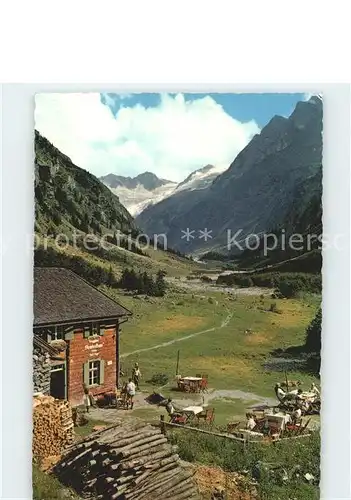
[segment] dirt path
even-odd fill
[[[150,347],[137,350],[127,353],[121,354],[119,358],[125,358],[137,354],[144,352],[155,350],[160,348],[169,346],[175,343],[190,339],[209,332],[215,331],[224,327],[227,326],[233,314],[229,313],[219,326],[214,327],[181,337],[174,339],[170,341],[155,345]]]
[[[191,282],[187,282],[184,280],[177,280],[172,278],[168,278],[167,281],[183,288],[201,291],[211,291],[226,292],[230,294],[235,293],[246,295],[250,295],[271,294],[271,289],[258,288],[254,287],[234,289],[229,287],[219,287],[215,285],[210,285],[202,283],[200,280],[192,280]],[[220,329],[227,326],[233,314],[230,312],[221,325],[180,337],[160,344],[126,353],[120,355],[120,358],[126,358],[133,355],[158,349],[172,345],[177,342],[181,342],[198,336],[207,333]]]
[[[260,396],[256,394],[239,390],[214,390],[205,395],[205,403],[206,403],[214,399],[238,399],[244,401],[244,402],[255,401],[260,404],[265,404],[274,406],[277,402],[275,398],[266,397]]]
[[[117,410],[114,408],[90,408],[89,418],[93,420],[111,423],[115,423],[121,419],[136,422],[142,421],[146,419],[152,419],[159,418],[160,408],[156,405],[151,405],[145,401],[145,397],[150,393],[141,392],[136,394],[134,402],[135,405],[134,410]],[[174,404],[180,407],[185,407],[193,405],[197,405],[201,406],[210,404],[214,400],[218,400],[222,399],[235,401],[240,400],[245,403],[266,404],[273,407],[277,404],[277,400],[273,398],[260,396],[254,393],[237,390],[221,390],[211,389],[208,394],[200,395],[201,394],[188,395],[182,398],[181,395],[172,398]],[[305,423],[310,420],[309,427],[312,431],[320,429],[320,416],[303,417]],[[149,411],[143,416],[137,413],[139,409],[143,410],[147,409]],[[244,415],[238,414],[237,417],[244,417]],[[160,389],[154,390],[158,393]],[[235,416],[235,409],[232,414]]]
[[[203,394],[187,394],[186,397],[182,397],[182,393],[172,397],[173,402],[180,407],[186,407],[192,405],[207,405],[212,401],[216,399],[239,400],[249,403],[254,401],[258,404],[265,404],[272,405],[276,404],[276,399],[263,397],[253,393],[245,392],[238,390],[222,390],[210,389],[208,393]],[[90,408],[89,417],[95,420],[99,420],[109,422],[114,422],[120,417],[140,420],[140,417],[136,416],[133,410],[126,411],[113,408]],[[152,413],[159,414],[160,408],[156,405],[150,405],[144,398],[150,393],[138,392],[134,399],[135,410],[145,409],[146,408]],[[162,386],[154,391],[161,392]]]

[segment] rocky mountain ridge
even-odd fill
[[[177,184],[176,182],[159,179],[154,173],[146,172],[133,178],[120,176],[115,174],[109,174],[99,178],[105,185],[110,188],[112,192],[118,196],[120,200],[132,215],[136,217],[149,206],[156,204],[169,197],[181,191],[203,189],[209,186],[212,182],[225,168],[208,165],[190,173],[185,180]]]
[[[314,96],[308,101],[298,103],[289,118],[275,116],[250,142],[238,155],[228,169],[214,179],[206,189],[178,192],[156,204],[145,209],[136,219],[138,226],[148,234],[166,234],[169,245],[182,251],[191,252],[220,249],[228,252],[228,231],[232,236],[239,230],[242,241],[250,234],[260,234],[283,225],[291,212],[297,209],[296,203],[301,204],[300,212],[310,203],[312,196],[321,197],[322,145],[322,120],[323,108],[321,99]],[[308,180],[310,188],[299,202],[296,198],[296,188]],[[211,233],[206,242],[200,232],[207,228]],[[185,238],[183,232],[188,229],[193,231],[194,238]]]

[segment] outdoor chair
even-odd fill
[[[298,434],[302,434],[307,428],[311,420],[310,418],[306,423],[307,424],[303,425],[301,423],[300,428],[300,430],[299,428]]]
[[[207,394],[208,390],[208,380],[204,378],[203,378],[200,383],[200,392],[206,392]]]
[[[237,422],[232,422],[227,424],[227,432],[230,433],[231,433],[237,429],[241,422],[239,421]]]
[[[278,426],[272,425],[270,425],[269,430],[269,435],[273,437],[275,436],[279,436],[281,434],[281,430]]]
[[[286,425],[285,431],[284,434],[292,435],[293,434],[297,434],[300,432],[301,428],[301,423],[297,423],[291,423]]]
[[[183,425],[186,424],[187,420],[187,416],[183,414],[173,414],[171,417],[171,423],[179,424]]]
[[[197,415],[197,419],[199,423],[201,419],[202,420],[203,420],[205,424],[209,425],[213,425],[215,417],[214,415],[215,411],[214,408],[209,408],[205,410]]]
[[[120,391],[117,395],[116,402],[117,410],[118,408],[123,409],[128,409],[129,407],[129,403],[126,392]]]
[[[111,391],[104,394],[104,402],[103,400],[104,406],[111,407],[115,405],[116,405],[116,393],[115,391]]]
[[[215,412],[214,408],[211,408],[206,410],[206,418],[205,420],[208,425],[213,425],[215,418]]]
[[[184,391],[185,389],[186,391],[185,386],[185,385],[183,381],[182,380],[178,380],[177,383],[178,390]]]

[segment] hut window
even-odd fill
[[[103,360],[91,360],[84,363],[83,368],[83,379],[85,385],[90,386],[103,385],[104,381],[105,361]]]
[[[65,338],[64,331],[64,327],[62,326],[56,326],[47,330],[47,340],[48,342],[56,340],[61,340]]]
[[[93,336],[100,335],[100,324],[97,322],[93,322],[95,323],[92,323],[90,328],[89,335],[89,336]]]
[[[95,336],[102,335],[104,334],[99,331],[103,332],[103,330],[100,330],[100,323],[98,322],[94,322],[90,324],[85,326],[84,329],[84,338],[89,338]]]
[[[89,364],[89,386],[95,385],[99,385],[100,383],[100,361],[90,361]]]

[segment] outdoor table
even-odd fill
[[[182,412],[186,414],[187,415],[189,420],[192,420],[196,418],[199,414],[203,412],[203,407],[201,406],[189,406],[187,407],[182,409]]]
[[[300,394],[301,398],[309,400],[313,400],[317,398],[317,395],[313,392],[303,392]]]
[[[195,416],[203,411],[203,407],[201,406],[190,406],[182,409],[183,412],[187,412],[191,413]]]
[[[197,392],[200,388],[200,384],[202,380],[202,378],[201,377],[197,377],[187,376],[189,377],[184,377],[182,378],[182,382],[187,386],[189,387],[190,392]]]

